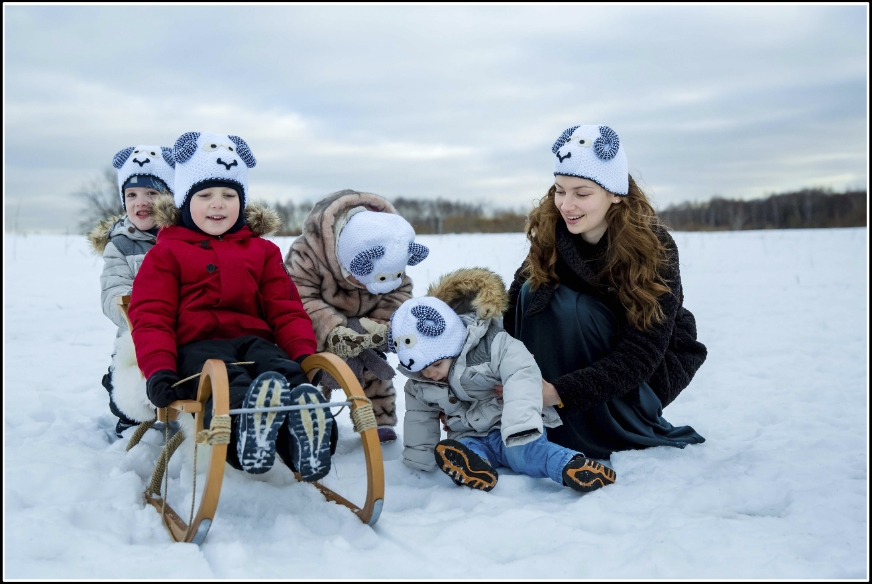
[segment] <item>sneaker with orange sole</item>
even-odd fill
[[[580,455],[574,458],[563,468],[562,475],[564,484],[577,491],[582,492],[589,492],[614,483],[616,478],[616,473],[611,469],[592,459]]]
[[[498,480],[498,473],[490,464],[460,442],[455,440],[447,439],[439,442],[434,449],[434,453],[437,465],[444,472],[459,486],[465,486],[484,491],[491,491],[495,486]]]

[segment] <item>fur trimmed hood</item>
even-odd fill
[[[336,243],[336,229],[344,226],[348,218],[348,212],[358,206],[373,211],[396,214],[396,210],[386,199],[374,194],[345,189],[327,196],[316,204],[304,222],[300,239],[304,240],[315,253],[322,264],[322,271],[325,267],[341,287],[352,289],[356,288],[346,280],[337,256]]]
[[[122,214],[104,219],[98,222],[96,226],[90,231],[86,235],[88,241],[94,253],[102,256],[110,239],[114,227],[119,221],[123,221],[126,216]]]
[[[485,268],[464,268],[444,275],[436,282],[430,285],[426,295],[435,297],[443,301],[459,315],[474,313],[477,318],[483,320],[502,316],[508,306],[508,297],[503,280],[499,275]]]
[[[245,208],[245,223],[254,235],[261,236],[269,235],[277,231],[281,226],[282,220],[278,213],[271,208],[265,203],[257,201],[251,201]],[[161,228],[181,225],[181,211],[176,205],[172,196],[165,195],[157,198],[153,204],[152,212],[156,225]]]

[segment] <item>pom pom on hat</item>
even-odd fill
[[[555,156],[555,164],[554,175],[574,176],[594,181],[610,192],[619,195],[627,195],[629,186],[627,158],[622,144],[616,132],[608,126],[593,125],[572,126],[562,133],[552,147],[552,151]]]
[[[429,252],[427,247],[414,242],[415,232],[411,225],[398,214],[352,209],[354,213],[340,231],[336,248],[337,258],[344,271],[353,276],[364,285],[371,294],[383,294],[393,291],[401,285],[404,273],[407,265],[416,265],[425,259]]]
[[[462,350],[466,339],[466,327],[460,317],[444,302],[434,297],[427,296],[408,300],[402,304],[392,316],[389,340],[389,348],[398,354],[401,365],[410,371],[419,372],[440,359],[457,357]]]
[[[170,149],[165,147],[146,145],[140,145],[123,149],[113,157],[113,167],[117,169],[117,178],[122,207],[126,209],[126,204],[124,196],[124,188],[135,187],[153,188],[158,191],[165,188],[171,192],[175,174],[174,165]],[[150,180],[154,178],[157,182]]]
[[[256,160],[246,142],[241,137],[205,132],[187,132],[178,138],[171,153],[176,165],[174,196],[176,206],[181,209],[191,193],[191,188],[205,181],[225,181],[238,185],[241,198],[241,206],[244,210],[247,203],[248,187],[247,183],[248,169],[256,166]]]

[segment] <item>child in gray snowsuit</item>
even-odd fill
[[[501,323],[507,300],[503,282],[496,274],[483,268],[459,270],[445,276],[422,297],[405,301],[392,316],[389,345],[399,356],[401,372],[409,378],[405,386],[404,461],[410,467],[421,470],[442,469],[456,484],[486,491],[493,489],[498,479],[495,467],[504,466],[533,477],[546,477],[580,492],[591,491],[614,482],[615,472],[581,453],[548,442],[544,427],[556,427],[562,423],[554,407],[543,407],[541,373],[533,357],[525,347],[502,329]],[[440,418],[448,433],[448,439],[440,441]],[[499,394],[494,386],[503,386]]]
[[[126,320],[115,304],[117,297],[131,294],[133,282],[146,253],[155,245],[158,230],[151,214],[151,204],[160,194],[172,194],[171,188],[174,178],[174,162],[169,148],[145,145],[123,149],[114,156],[113,165],[118,171],[117,177],[122,208],[126,213],[99,222],[87,237],[94,251],[103,257],[104,265],[101,275],[101,301],[103,313],[118,327],[112,361],[108,373],[103,376],[102,384],[110,395],[110,411],[119,418],[114,432],[120,437],[123,430],[154,417],[154,409],[148,401],[145,391],[145,383],[136,364],[132,341]]]

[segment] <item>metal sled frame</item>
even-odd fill
[[[145,500],[156,508],[165,518],[165,523],[175,541],[201,544],[206,537],[217,509],[226,461],[227,444],[213,444],[199,505],[189,528],[183,518],[158,496],[151,494],[146,489]],[[194,440],[197,433],[203,430],[203,420],[207,401],[213,397],[213,417],[229,413],[229,385],[226,367],[223,361],[216,359],[208,359],[202,368],[196,400],[176,400],[166,410],[158,408],[158,419],[164,422],[176,419],[181,412],[193,414],[195,423]],[[360,507],[318,482],[313,483],[329,501],[333,501],[349,508],[366,524],[373,526],[380,516],[384,498],[384,475],[382,454],[376,428],[370,428],[360,433],[365,456],[367,475],[367,493],[364,505]],[[328,353],[317,353],[305,359],[302,364],[303,369],[311,381],[319,369],[329,373],[340,385],[351,403],[350,407],[353,413],[357,408],[369,406],[361,386],[346,363],[335,355]],[[130,296],[122,296],[115,301],[126,317]],[[294,473],[299,481],[301,475]]]

